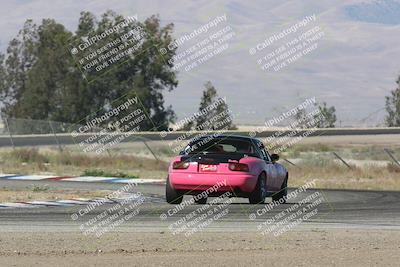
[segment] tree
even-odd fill
[[[200,102],[198,115],[195,122],[196,128],[198,130],[211,130],[232,129],[236,129],[236,126],[233,124],[231,111],[229,109],[225,99],[220,98],[217,93],[217,91],[209,80],[205,85],[205,90],[203,91],[203,95]]]
[[[107,112],[126,100],[133,95],[138,96],[145,112],[150,116],[143,130],[162,130],[167,128],[169,124],[175,120],[175,115],[171,107],[165,107],[162,91],[166,90],[171,91],[176,87],[178,83],[171,59],[175,55],[176,49],[168,49],[166,54],[160,56],[159,47],[166,47],[174,41],[172,37],[173,23],[161,27],[159,18],[154,15],[143,22],[132,21],[117,34],[121,35],[128,33],[138,26],[142,27],[146,33],[141,48],[124,59],[123,64],[117,64],[101,76],[95,77],[90,73],[87,78],[97,78],[90,84],[82,78],[82,74],[70,52],[69,44],[80,43],[87,37],[100,34],[125,20],[123,16],[119,15],[112,11],[107,11],[98,21],[95,16],[88,12],[82,12],[76,32],[72,33],[66,30],[64,26],[51,19],[44,19],[39,27],[28,20],[16,38],[11,41],[5,57],[0,54],[0,73],[3,77],[0,86],[0,102],[2,106],[2,112],[8,117],[44,120],[53,120],[73,123],[89,121],[95,114]],[[98,42],[99,46],[110,41],[105,39]],[[110,37],[117,38],[115,31]]]
[[[38,42],[34,44],[35,48],[35,62],[27,73],[26,88],[22,95],[21,99],[15,103],[16,113],[12,115],[24,118],[54,120],[71,122],[75,119],[74,114],[75,110],[68,110],[69,108],[64,101],[68,102],[68,98],[72,96],[70,91],[72,88],[68,85],[69,75],[69,70],[74,64],[66,52],[65,45],[72,34],[66,30],[64,26],[51,19],[44,19],[35,32],[38,38]]]
[[[149,119],[142,123],[141,128],[144,130],[167,130],[170,123],[174,122],[176,118],[171,106],[165,107],[162,91],[166,90],[171,91],[177,86],[178,82],[170,60],[175,54],[176,48],[167,50],[166,54],[160,55],[159,47],[166,47],[174,41],[172,37],[173,24],[169,24],[163,27],[160,26],[160,19],[156,16],[152,16],[143,22],[129,22],[129,26],[124,28],[118,35],[126,34],[138,27],[143,28],[146,34],[141,45],[141,49],[135,52],[126,60],[116,68],[111,68],[106,75],[96,79],[95,82],[91,83],[91,88],[95,88],[100,100],[104,100],[104,103],[99,103],[106,111],[119,105],[134,95],[139,97],[145,113],[149,115]],[[115,12],[109,11],[104,14],[99,22],[95,23],[89,14],[84,14],[86,26],[81,28],[90,28],[91,23],[95,25],[94,34],[99,34],[125,20],[123,16],[117,15]]]
[[[6,80],[6,71],[4,65],[5,58],[3,54],[1,52],[0,55],[0,95],[3,99],[2,93],[6,91],[5,88],[7,87]]]
[[[35,24],[33,24],[32,20],[27,20],[22,28],[19,32],[16,38],[12,39],[10,42],[6,52],[7,56],[3,55],[1,61],[0,60],[2,71],[2,83],[0,89],[0,101],[2,105],[2,113],[6,116],[14,116],[19,113],[18,107],[18,103],[22,101],[23,94],[27,89],[28,72],[36,62],[36,49],[35,44],[37,41],[37,28]]]
[[[298,109],[295,114],[294,117],[294,123],[293,121],[291,125],[294,125],[293,129],[294,128],[307,128],[309,127],[307,123],[308,123],[307,114],[305,109]]]
[[[328,107],[326,102],[322,102],[324,103],[321,105],[316,104],[319,110],[320,114],[316,114],[314,117],[315,127],[320,128],[333,128],[335,127],[335,123],[337,119],[336,114],[335,115],[336,110],[334,106]]]
[[[400,76],[396,82],[398,87],[395,89],[391,91],[390,96],[386,96],[385,99],[386,101],[385,106],[387,113],[387,115],[385,119],[385,122],[388,127],[399,127],[400,125]]]

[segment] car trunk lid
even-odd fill
[[[232,153],[222,154],[204,154],[188,155],[182,156],[181,160],[187,162],[197,162],[198,166],[197,171],[203,173],[210,173],[217,172],[223,165],[226,170],[226,165],[231,162],[239,162],[241,158],[245,156],[244,154]]]

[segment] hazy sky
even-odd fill
[[[205,81],[212,81],[221,96],[226,96],[229,105],[235,114],[237,123],[260,124],[267,119],[300,103],[303,99],[313,97],[336,106],[338,119],[342,121],[342,125],[375,125],[383,120],[384,111],[376,112],[384,107],[384,97],[396,86],[395,81],[400,73],[400,19],[400,4],[396,1],[336,1],[332,0],[280,1],[266,1],[262,0],[250,1],[156,1],[148,0],[142,1],[132,0],[114,1],[110,0],[98,1],[43,1],[20,1],[3,1],[0,13],[0,49],[4,52],[9,41],[18,31],[26,19],[31,18],[38,22],[43,18],[53,18],[66,26],[69,30],[75,31],[80,11],[90,11],[99,16],[109,8],[126,16],[138,15],[140,21],[153,14],[159,14],[163,23],[173,22],[175,26],[174,36],[178,38],[193,31],[216,17],[226,15],[226,22],[220,24],[219,30],[227,26],[234,32],[234,36],[228,40],[229,47],[194,69],[189,71],[181,70],[179,74],[179,86],[173,92],[165,94],[167,104],[171,104],[180,118],[196,111]],[[285,30],[304,18],[316,14],[316,19],[303,29],[319,28],[323,35],[317,42],[316,48],[279,71],[263,71],[257,62],[260,56],[265,56],[276,49],[272,45],[252,56],[248,51],[268,38]],[[178,51],[181,52],[206,37],[210,33],[203,33],[183,45]],[[275,42],[277,48],[296,37],[300,31]]]

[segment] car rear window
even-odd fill
[[[213,138],[209,139],[206,138],[198,140],[198,141],[187,146],[185,150],[185,154],[209,153],[214,153],[218,154],[231,153],[254,154],[255,150],[253,144],[249,141],[237,139],[227,138],[228,139]]]

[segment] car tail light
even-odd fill
[[[247,164],[239,163],[229,163],[229,169],[232,171],[237,171],[248,172],[249,170],[248,166]]]
[[[190,164],[189,162],[175,161],[173,164],[173,169],[186,169],[188,168]]]

